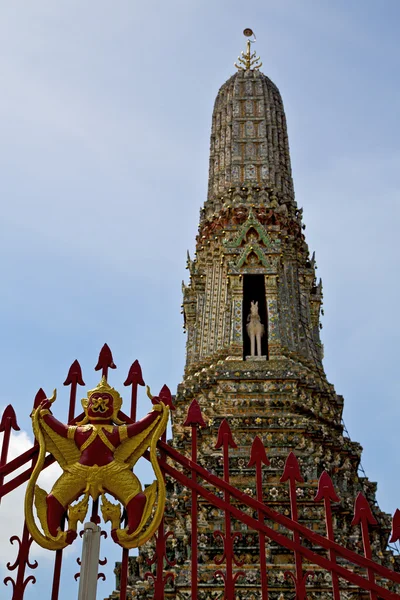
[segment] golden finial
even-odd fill
[[[239,70],[245,71],[250,70],[258,69],[262,66],[262,62],[257,64],[260,59],[261,58],[256,56],[256,52],[251,53],[251,44],[256,41],[256,37],[254,33],[251,28],[245,28],[243,34],[248,38],[247,43],[246,52],[241,51],[241,56],[238,57],[238,64],[234,63],[234,66]]]

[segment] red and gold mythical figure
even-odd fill
[[[68,426],[57,420],[52,414],[50,408],[56,397],[44,400],[32,414],[34,434],[39,443],[39,457],[28,485],[25,501],[25,511],[28,528],[35,541],[45,548],[52,549],[63,548],[75,539],[78,520],[83,522],[88,509],[89,496],[96,501],[100,495],[102,499],[101,510],[105,521],[112,521],[112,538],[123,547],[132,548],[144,543],[157,529],[163,513],[165,501],[165,486],[156,455],[156,444],[167,425],[169,409],[161,402],[153,406],[153,411],[140,421],[127,425],[117,417],[122,404],[122,399],[118,392],[103,378],[96,388],[88,392],[87,398],[81,400],[86,417],[75,426]],[[62,474],[54,484],[49,495],[35,483],[43,467],[46,452],[51,452],[63,470]],[[144,492],[140,483],[131,469],[149,447],[151,462],[157,478]],[[105,494],[110,494],[122,504],[126,511],[127,527],[120,529],[121,513],[120,506],[109,501]],[[61,523],[66,512],[68,520],[68,531],[61,531]],[[43,532],[37,526],[33,512],[34,503]],[[75,505],[71,504],[83,495],[82,499]]]

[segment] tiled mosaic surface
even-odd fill
[[[319,335],[323,284],[315,278],[315,255],[311,256],[303,234],[302,213],[294,201],[285,117],[279,92],[273,83],[260,72],[238,72],[221,87],[214,107],[211,140],[209,195],[201,211],[195,258],[187,260],[189,280],[183,287],[183,309],[187,340],[187,357],[183,381],[178,387],[173,418],[173,446],[190,457],[190,430],[183,426],[187,409],[193,398],[198,399],[208,426],[199,435],[199,462],[213,473],[222,476],[221,452],[214,449],[219,423],[227,417],[238,446],[230,455],[231,482],[247,493],[255,495],[254,470],[247,468],[251,444],[256,434],[262,438],[272,465],[263,471],[264,501],[283,514],[289,515],[288,490],[279,481],[288,451],[293,450],[299,460],[305,481],[297,490],[300,520],[319,533],[325,532],[321,506],[313,503],[319,475],[325,469],[330,473],[342,501],[335,509],[336,541],[359,552],[362,546],[360,530],[350,526],[354,499],[359,490],[368,497],[379,525],[374,532],[372,543],[374,558],[392,567],[396,560],[386,547],[390,523],[388,516],[381,512],[375,501],[376,484],[357,474],[362,448],[344,435],[342,420],[343,400],[327,381],[322,364],[323,350]],[[169,482],[165,524],[176,536],[168,541],[168,555],[176,560],[174,583],[167,587],[165,598],[181,600],[190,598],[190,493],[180,485]],[[269,361],[243,361],[243,276],[247,274],[264,274],[268,316],[267,326]],[[201,501],[199,524],[199,600],[223,599],[223,585],[215,574],[214,558],[222,552],[213,534],[216,529],[223,529],[223,514]],[[244,535],[236,546],[237,557],[244,560],[245,577],[237,582],[235,600],[256,600],[260,598],[259,548],[256,534],[233,521],[233,527]],[[294,598],[294,589],[283,573],[294,568],[292,554],[269,543],[267,549],[269,600],[288,600]],[[139,600],[153,598],[150,583],[144,581],[144,573],[149,570],[145,560],[152,550],[149,542],[137,556],[130,559],[130,597]],[[309,600],[331,599],[330,576],[316,568],[314,578],[306,588]],[[359,591],[343,583],[342,597],[351,600],[363,598]]]
[[[279,91],[270,79],[258,71],[238,72],[224,84],[219,91],[215,103],[212,123],[208,198],[210,201],[230,188],[246,183],[263,185],[270,183],[289,200],[294,198],[286,123],[282,100]]]

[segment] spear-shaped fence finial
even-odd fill
[[[238,448],[234,440],[233,441],[233,437],[228,421],[225,419],[223,419],[220,425],[218,432],[217,441],[214,449],[219,449],[224,446],[224,447]]]
[[[208,427],[204,420],[202,415],[200,406],[197,400],[195,398],[191,403],[188,410],[186,418],[182,426],[190,427],[189,426],[193,427],[198,426],[202,428]]]
[[[125,387],[131,385],[131,413],[130,415],[133,421],[136,421],[137,409],[137,390],[139,385],[144,387],[145,383],[143,379],[141,367],[137,359],[132,364],[129,370],[128,375],[124,383]]]
[[[11,433],[11,428],[15,431],[19,431],[20,429],[18,425],[16,415],[14,409],[10,403],[5,409],[2,416],[0,424],[0,433],[4,433],[3,437],[1,453],[0,460],[0,467],[3,467],[7,462]],[[2,488],[4,481],[4,475],[0,475],[0,489]],[[0,501],[1,503],[1,496]]]
[[[95,371],[102,370],[102,376],[107,380],[108,372],[108,368],[117,369],[113,359],[112,353],[107,343],[105,343],[100,351],[98,361],[95,367]]]
[[[79,362],[76,359],[71,365],[66,379],[63,385],[66,386],[70,386],[70,399],[68,415],[68,422],[73,421],[75,414],[75,408],[77,387],[78,385],[82,386],[86,385],[83,380],[81,367]]]
[[[316,503],[324,499],[325,517],[327,536],[330,541],[334,541],[334,537],[332,515],[331,502],[340,502],[340,499],[336,493],[331,479],[328,473],[324,470],[319,479],[318,490],[314,500]],[[332,580],[333,596],[334,600],[340,600],[339,580],[336,573],[332,571]],[[330,560],[334,563],[336,563],[336,555],[333,549],[329,549],[329,554]]]
[[[369,534],[369,525],[377,525],[377,521],[372,513],[369,503],[363,494],[359,492],[355,500],[354,515],[351,525],[354,526],[360,523],[361,527],[362,539],[364,551],[364,556],[371,561],[372,555],[371,544]],[[369,568],[367,570],[368,574],[368,578],[371,583],[375,584],[375,575],[373,569]],[[371,600],[376,600],[377,596],[376,593],[371,591],[370,596]]]
[[[258,436],[255,436],[251,449],[250,459],[248,463],[247,467],[256,466],[256,486],[257,500],[261,503],[263,503],[262,472],[262,465],[270,466],[270,462],[267,456],[263,442]],[[259,531],[260,560],[261,590],[261,596],[262,600],[268,600],[268,581],[266,565],[265,533]],[[264,515],[260,509],[258,515],[260,522],[264,522]]]

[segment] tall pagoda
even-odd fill
[[[315,258],[311,255],[303,232],[302,209],[296,205],[291,169],[286,119],[280,92],[274,83],[260,71],[260,61],[252,49],[252,31],[246,29],[247,47],[238,60],[236,73],[222,85],[217,95],[212,116],[208,196],[201,210],[195,255],[187,259],[189,282],[183,285],[183,314],[187,338],[185,371],[174,401],[172,446],[190,457],[190,431],[184,424],[188,406],[196,398],[207,426],[199,432],[198,463],[215,474],[222,477],[221,451],[216,446],[218,428],[224,418],[228,421],[236,447],[230,454],[231,484],[251,495],[255,496],[254,467],[249,465],[250,447],[257,434],[267,450],[270,465],[263,473],[264,502],[282,514],[290,514],[288,488],[279,484],[287,455],[293,450],[299,462],[305,483],[296,489],[300,521],[315,531],[325,533],[323,507],[314,503],[319,477],[325,469],[330,474],[341,499],[334,509],[336,541],[358,552],[362,545],[360,530],[351,527],[354,498],[360,490],[369,501],[377,523],[372,533],[373,560],[393,566],[394,557],[386,548],[391,521],[378,507],[375,500],[376,484],[358,474],[362,447],[345,436],[342,419],[343,399],[327,380],[323,366],[323,346],[320,339],[320,316],[323,296],[321,280],[317,280]],[[175,536],[167,542],[168,556],[176,561],[173,580],[167,585],[165,599],[191,599],[190,574],[190,496],[184,486],[167,480],[166,526]],[[209,600],[223,597],[223,583],[216,575],[215,558],[221,555],[222,547],[214,531],[224,528],[222,512],[200,499],[199,504],[198,551],[199,574],[198,599]],[[245,573],[236,583],[235,598],[242,600],[260,599],[259,550],[257,535],[238,525],[235,553],[244,563],[239,569]],[[293,569],[293,559],[287,551],[267,541],[268,586],[271,600],[293,599],[293,590],[284,572]],[[139,556],[130,558],[130,593],[133,598],[152,598],[153,594],[143,575],[149,569],[144,558],[151,553],[151,540],[140,551]],[[316,571],[307,588],[308,598],[332,598],[326,573]],[[349,585],[344,597],[351,599],[364,597],[363,593]]]

